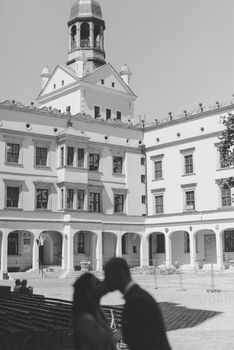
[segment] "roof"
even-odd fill
[[[83,18],[94,17],[98,19],[103,20],[101,8],[100,4],[95,0],[76,0],[73,4],[71,8],[71,10],[70,21],[76,18],[85,17]]]

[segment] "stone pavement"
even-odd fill
[[[207,292],[211,287],[211,277],[209,272],[194,272],[184,273],[180,276],[176,275],[163,276],[159,275],[155,277],[151,275],[133,275],[135,281],[152,294],[160,304],[168,333],[169,340],[173,350],[234,350],[234,271],[215,273],[214,287],[221,292]],[[35,293],[44,295],[55,298],[72,300],[72,285],[75,279],[38,279],[28,280],[28,285],[33,285]],[[110,293],[102,299],[102,304],[123,304],[124,301],[120,293]],[[13,286],[13,281],[2,281],[0,284],[10,285]]]

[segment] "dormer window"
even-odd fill
[[[54,83],[53,88],[56,89],[56,84],[55,85]]]
[[[113,81],[112,83],[112,88],[116,87],[115,86],[115,83]]]
[[[62,80],[61,85],[64,86],[64,80]]]
[[[101,84],[104,85],[104,79],[101,79]]]

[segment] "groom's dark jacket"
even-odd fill
[[[171,350],[166,334],[163,318],[159,306],[153,297],[147,292],[135,284],[130,289],[125,296],[126,301],[123,312],[122,323],[123,336],[125,341],[131,350]]]

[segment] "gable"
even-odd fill
[[[42,90],[39,96],[43,96],[65,87],[73,83],[77,82],[78,78],[66,69],[60,66],[57,66],[54,71],[49,78],[45,86]]]
[[[117,91],[129,94],[134,95],[134,94],[127,84],[125,84],[121,77],[114,69],[110,64],[107,64],[87,75],[83,78],[83,81],[106,88]]]

